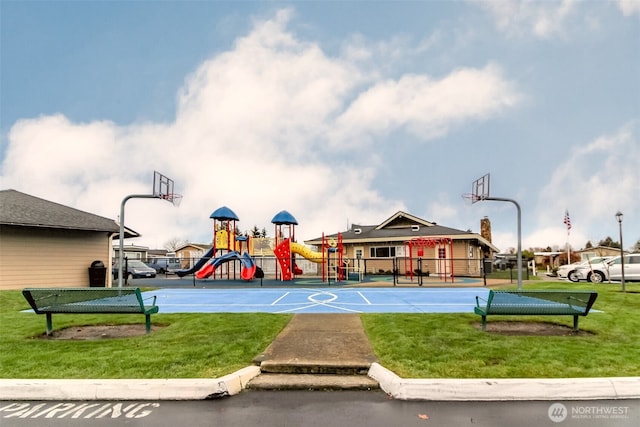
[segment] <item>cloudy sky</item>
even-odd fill
[[[514,199],[522,206],[522,248],[566,245],[567,231],[562,219],[568,209],[572,224],[569,242],[577,249],[610,236],[618,242],[616,211],[622,210],[625,248],[640,240],[640,1],[408,1],[292,2],[158,1],[1,1],[0,185],[117,220],[124,196],[151,193],[154,169],[172,178],[183,200],[179,209],[162,200],[134,199],[126,203],[126,225],[143,235],[132,243],[160,249],[169,239],[210,242],[213,210],[226,205],[240,217],[240,229],[265,228],[273,236],[272,217],[283,209],[296,216],[298,241],[345,230],[349,224],[376,225],[400,210],[449,227],[479,232],[480,219],[487,215],[492,222],[494,243],[505,252],[517,244],[516,209],[511,203],[487,201],[470,205],[461,197],[478,177],[491,173],[490,196]]]

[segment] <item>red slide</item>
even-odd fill
[[[215,265],[212,263],[207,263],[195,274],[198,279],[203,279],[208,277],[212,275],[215,270]]]

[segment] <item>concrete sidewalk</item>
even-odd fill
[[[254,360],[255,365],[217,379],[79,380],[25,380],[0,379],[0,400],[194,400],[219,398],[236,394],[247,388],[289,389],[294,388],[311,389],[380,388],[394,398],[402,400],[469,401],[547,400],[640,399],[640,377],[548,379],[404,379],[378,364],[357,314],[297,314],[269,347]]]

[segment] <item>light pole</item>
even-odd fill
[[[625,284],[624,259],[623,239],[622,230],[622,225],[623,213],[619,211],[615,214],[619,224],[620,245],[621,267],[621,277],[622,291],[626,293]]]

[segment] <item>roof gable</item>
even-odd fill
[[[119,232],[119,227],[114,220],[89,213],[13,190],[0,190],[0,224],[6,225],[32,227],[51,228],[110,232],[115,233]]]
[[[404,242],[414,238],[426,238],[449,237],[456,239],[469,239],[476,240],[481,244],[488,246],[497,252],[497,248],[483,238],[478,234],[448,227],[438,225],[434,222],[427,221],[405,212],[399,211],[379,225],[369,225],[367,226],[352,224],[350,229],[341,233],[343,242],[348,243],[365,242],[369,243],[382,242]],[[304,242],[308,244],[320,244],[322,238],[312,239]],[[324,238],[336,238],[338,233],[327,235]]]
[[[435,224],[412,215],[402,211],[398,211],[398,212],[386,220],[376,227],[376,230],[396,228],[410,228],[414,226],[434,226]]]

